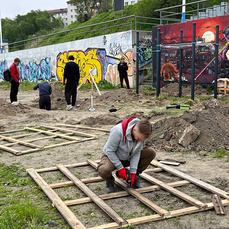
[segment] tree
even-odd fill
[[[11,43],[17,41],[28,39],[30,35],[31,36],[35,35],[41,31],[45,34],[45,31],[49,32],[57,28],[59,28],[63,27],[63,23],[61,19],[59,18],[55,18],[53,14],[51,14],[46,11],[35,11],[31,11],[25,15],[17,15],[15,19],[13,20],[12,20],[8,18],[2,19],[2,26],[3,38],[8,39],[8,42]]]
[[[69,2],[74,5],[77,6],[77,10],[76,11],[78,15],[77,20],[80,22],[84,22],[90,19],[94,14],[96,12],[100,13],[109,11],[111,9],[112,1],[113,0],[70,0]]]

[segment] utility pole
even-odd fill
[[[0,41],[1,53],[3,53],[3,45],[2,32],[1,18],[1,7],[0,9]]]
[[[182,15],[181,22],[185,22],[185,18],[186,8],[186,0],[182,0]]]

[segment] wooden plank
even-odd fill
[[[132,188],[128,188],[120,179],[118,179],[116,175],[113,175],[113,176],[115,179],[115,183],[125,190],[126,191],[131,195],[138,199],[139,201],[143,203],[151,209],[158,213],[160,215],[165,218],[170,216],[170,212],[164,209],[163,209],[151,201],[147,198],[142,195]],[[97,169],[98,166],[99,165],[91,160],[87,160],[90,165],[94,168]]]
[[[131,195],[138,199],[139,201],[143,203],[147,206],[152,210],[156,212],[161,216],[164,218],[169,218],[170,216],[170,212],[160,207],[151,201],[150,200],[139,193],[134,189],[133,188],[129,188],[126,186],[127,185],[115,176],[115,183],[125,190],[126,191]]]
[[[171,217],[170,218],[181,216],[204,211],[213,209],[213,203],[211,202],[209,203],[207,203],[207,208],[205,209],[199,209],[198,207],[194,206],[181,209],[172,211],[169,213],[171,213]],[[128,224],[129,225],[123,225],[123,227],[126,226],[132,226],[141,224],[145,223],[158,221],[164,219],[158,214],[154,215],[144,216],[132,219],[127,220]],[[120,228],[120,226],[116,223],[108,223],[110,224],[106,224],[88,228],[89,229],[113,229]],[[223,200],[222,202],[224,206],[228,206],[229,205],[229,201],[227,200]]]
[[[118,198],[127,196],[131,195],[126,191],[118,191],[120,192],[115,192],[113,193],[100,195],[100,198],[105,199],[103,200]],[[92,200],[88,197],[83,198],[74,200],[69,200],[63,202],[67,205],[75,205],[92,202]],[[150,192],[160,190],[161,188],[157,185],[153,185],[155,186],[152,186],[136,189],[137,192],[142,193]],[[177,182],[169,183],[168,185],[172,187],[176,187],[186,185],[191,183],[187,181],[179,181]],[[73,181],[71,184],[72,185],[73,185]],[[70,183],[68,184],[70,185]]]
[[[82,85],[90,76],[90,72],[93,71],[94,71],[95,68],[91,69],[91,70],[87,76],[83,79],[81,83],[77,88],[78,91]]]
[[[13,133],[17,132],[21,132],[25,129],[17,129],[19,130],[5,131],[7,132],[4,131],[0,132],[0,135],[5,134]]]
[[[48,197],[52,202],[53,206],[55,206],[61,214],[66,220],[73,229],[84,229],[86,228],[77,218],[73,213],[64,203],[60,198],[48,185],[40,176],[34,169],[27,169],[26,171],[38,185],[42,190]]]
[[[51,129],[55,129],[56,130],[65,132],[70,133],[76,134],[86,137],[92,137],[97,138],[97,136],[95,135],[89,134],[82,132],[72,130],[58,127],[52,127],[43,125],[43,127]]]
[[[67,182],[62,182],[50,184],[49,186],[52,188],[58,188],[62,187],[69,186],[73,185],[74,183],[70,181],[65,181]],[[84,183],[90,183],[103,181],[104,180],[100,177],[91,177],[93,178],[82,179],[80,180]],[[177,186],[182,186],[184,184],[189,184],[190,182],[185,180],[183,181],[173,182],[176,184],[180,184],[178,183],[181,182],[181,183],[182,184]],[[152,191],[151,188],[150,191]],[[160,186],[155,186],[158,187]],[[65,167],[67,167],[66,165]],[[171,184],[173,184],[172,182]],[[173,188],[173,185],[172,186]]]
[[[82,162],[73,164],[65,165],[65,167],[70,168],[85,166],[87,166],[90,164],[87,161],[86,162]],[[42,172],[46,172],[58,170],[59,169],[55,166],[53,167],[38,169],[34,170],[39,173]],[[147,169],[143,172],[160,172],[164,170],[160,168],[154,168],[152,169]],[[99,163],[100,161],[101,160],[96,160],[93,162]]]
[[[65,167],[70,168],[85,166],[88,166],[89,165],[88,162],[82,162],[73,164],[65,165]],[[44,172],[54,171],[58,170],[58,167],[56,166],[54,167],[45,168],[39,169],[34,170],[39,173]],[[96,160],[95,162],[100,162],[100,160]]]
[[[25,140],[24,142],[31,142],[43,140],[57,138],[57,136],[48,136],[46,137],[42,137],[34,139]],[[4,144],[4,146],[12,146],[18,144],[16,143],[11,143],[7,144]],[[69,136],[74,134],[70,133],[65,135],[69,135]],[[38,134],[40,133],[36,133],[34,134]]]
[[[3,151],[7,151],[14,154],[14,155],[18,155],[20,152],[20,151],[10,148],[4,145],[0,145],[0,149],[5,150]]]
[[[16,144],[20,144],[28,147],[37,148],[43,148],[39,146],[34,144],[18,140],[10,137],[0,136],[0,138],[1,138],[8,141],[18,143]]]
[[[166,171],[183,179],[187,180],[196,185],[204,189],[213,193],[215,193],[219,195],[224,198],[229,199],[229,193],[219,189],[205,182],[190,176],[182,172],[168,166],[162,164],[156,161],[152,161],[151,164],[155,166],[159,167]]]
[[[163,189],[184,200],[191,204],[196,206],[202,209],[207,207],[206,204],[201,202],[202,201],[197,200],[190,196],[174,188],[169,186],[165,183],[147,174],[143,173],[139,176],[145,179],[150,182],[154,183],[161,187]]]
[[[92,191],[81,181],[64,166],[62,165],[57,165],[58,169],[64,174],[82,191],[92,199],[94,203],[95,203],[106,213],[117,223],[120,225],[125,224],[127,223],[125,219],[124,219],[120,216],[109,206],[98,196]]]
[[[75,184],[71,181],[65,181],[67,182],[62,182],[50,184],[49,185],[50,188],[58,188],[62,187],[71,186]],[[103,181],[104,180],[100,177],[93,177],[89,178],[82,179],[80,180],[84,183],[90,183]]]
[[[108,130],[100,128],[90,127],[78,125],[74,125],[66,124],[57,123],[56,126],[62,126],[76,128],[82,129],[95,130],[99,131],[110,132],[110,130]]]
[[[70,140],[78,140],[78,138],[73,137],[62,134],[54,133],[50,131],[45,131],[33,128],[25,127],[26,130],[30,130],[35,131],[40,133],[44,133],[45,134],[54,136],[67,139]]]
[[[92,80],[100,96],[101,96],[101,93],[94,79],[94,78],[90,72],[91,78]]]

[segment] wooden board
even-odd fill
[[[125,220],[120,216],[109,206],[97,195],[92,191],[81,181],[64,166],[62,165],[57,165],[57,166],[61,172],[67,176],[71,181],[87,195],[92,199],[94,203],[95,203],[106,213],[118,224],[121,225],[127,223],[126,220]]]
[[[90,227],[90,229],[98,229],[121,228],[156,221],[165,219],[199,212],[215,208],[213,202],[207,203],[203,203],[174,188],[177,187],[199,181],[198,179],[194,180],[187,176],[192,182],[188,180],[177,181],[168,184],[161,181],[146,173],[147,171],[152,172],[158,172],[173,169],[173,174],[177,174],[181,175],[179,171],[159,163],[158,166],[154,164],[155,168],[146,170],[141,174],[141,178],[157,185],[136,189],[128,188],[126,183],[116,177],[114,182],[124,189],[124,191],[107,194],[97,195],[84,184],[88,183],[104,181],[99,177],[92,177],[85,179],[79,179],[66,168],[72,168],[84,166],[91,166],[96,169],[100,160],[94,161],[88,160],[87,162],[83,162],[64,166],[62,165],[58,165],[54,167],[36,170],[32,169],[26,170],[39,186],[46,194],[58,209],[63,216],[69,223],[72,228],[86,228],[79,226],[79,221],[70,210],[68,206],[84,204],[94,202],[115,221],[114,222]],[[104,202],[104,200],[123,197],[131,195],[139,201],[143,203],[159,214],[139,217],[127,220],[121,217],[111,208]],[[155,192],[162,189],[173,194],[193,205],[193,206],[172,211],[168,211],[155,204],[140,193]],[[74,185],[81,189],[88,197],[72,200],[62,201],[54,191],[53,188],[60,188],[71,185]],[[37,172],[44,172],[55,171],[58,170],[65,174],[70,180],[70,181],[56,183],[48,185],[40,176]],[[229,205],[229,200],[223,198],[221,207]],[[77,223],[77,227],[73,227],[73,223]],[[217,189],[223,194],[224,190]],[[182,176],[187,175],[183,173]]]
[[[98,138],[96,135],[85,133],[81,131],[79,132],[80,131],[71,130],[63,128],[46,126],[41,126],[38,128],[25,127],[24,129],[15,130],[13,131],[4,132],[0,135],[0,139],[4,140],[2,141],[7,141],[12,143],[0,144],[0,149],[12,153],[17,156],[32,153],[39,151],[68,145],[91,140]],[[39,141],[43,141],[48,139],[52,139],[53,138],[60,138],[65,140],[69,140],[70,141],[61,142],[61,143],[45,145],[45,143],[39,143]],[[34,139],[22,140],[19,138],[31,137],[29,136],[38,135],[49,135],[47,136],[38,137]],[[29,148],[22,150],[17,150],[12,147],[16,145],[21,145]],[[17,135],[12,135],[13,133],[26,131],[28,130],[32,132],[33,133],[29,133]],[[4,134],[8,134],[6,133],[10,134],[13,136],[5,136]],[[38,144],[34,144],[35,141],[38,141]],[[48,130],[40,129],[42,128],[50,129]]]
[[[190,196],[174,188],[169,186],[163,182],[147,174],[143,173],[139,175],[148,181],[158,185],[159,186],[163,189],[182,199],[193,205],[194,205],[202,209],[207,207],[206,204],[202,203],[202,202],[197,200]]]
[[[66,220],[73,229],[84,229],[85,227],[69,209],[63,202],[59,197],[48,185],[40,176],[34,169],[28,169],[27,172],[33,179],[43,191],[49,198],[54,206],[56,207],[61,214]]]
[[[224,198],[228,199],[229,201],[229,193],[221,190],[203,181],[197,179],[186,174],[168,166],[162,164],[156,161],[152,161],[151,164],[161,168],[166,171],[183,179],[187,180],[196,185],[204,189],[213,193],[215,193],[219,195]]]
[[[113,193],[100,195],[100,198],[105,199],[103,200],[111,199],[128,196],[131,194],[126,191],[121,191],[119,192],[115,192]],[[90,198],[88,197],[84,198],[74,200],[70,200],[64,201],[65,204],[70,206],[71,205],[77,205],[79,204],[92,202]],[[156,191],[161,189],[158,185],[154,185],[154,186],[145,187],[137,189],[135,190],[139,193],[144,193]],[[187,181],[179,181],[177,182],[169,183],[168,185],[172,187],[177,187],[189,184],[191,183]],[[50,184],[49,186],[53,188]],[[73,186],[73,183],[72,184]]]

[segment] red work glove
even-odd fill
[[[132,187],[135,181],[135,179],[136,173],[131,173],[130,177],[131,175],[131,187]]]
[[[127,180],[126,172],[125,168],[121,168],[123,169],[118,170],[118,174],[119,178],[124,179],[122,180]]]

